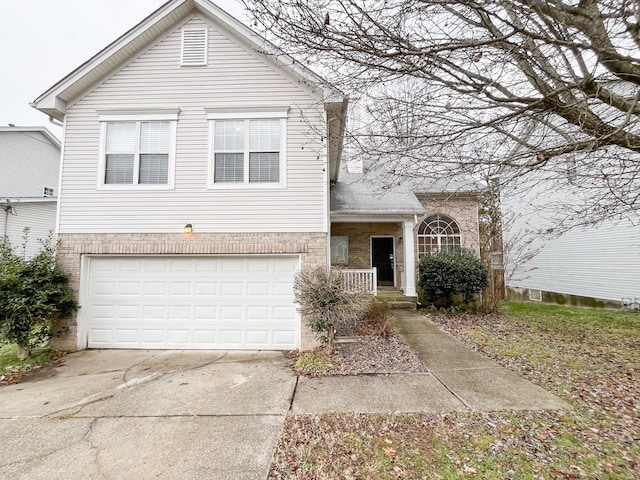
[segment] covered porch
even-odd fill
[[[380,218],[376,216],[369,218],[349,216],[332,216],[331,233],[331,265],[336,268],[340,268],[347,281],[347,285],[355,290],[367,291],[375,295],[394,297],[404,296],[409,297],[416,297],[416,260],[414,234],[415,216]]]
[[[392,191],[379,189],[357,177],[346,175],[344,181],[334,184],[331,189],[330,232],[331,266],[341,268],[345,275],[359,275],[363,278],[368,276],[372,288],[368,291],[377,295],[384,294],[396,297],[404,297],[417,298],[416,287],[416,261],[415,229],[419,218],[426,213],[421,203],[410,190],[398,189]]]

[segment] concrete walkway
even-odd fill
[[[402,412],[413,413],[444,411],[480,411],[570,409],[570,405],[556,396],[524,379],[485,356],[472,350],[442,330],[422,314],[411,310],[395,310],[392,325],[406,343],[413,348],[428,369],[428,373],[372,376],[311,378],[301,377],[298,381],[292,405],[292,413],[317,413],[340,412],[376,413]]]
[[[41,370],[18,384],[0,388],[0,443],[4,451],[0,464],[0,478],[61,480],[72,478],[103,479],[265,479],[286,417],[289,413],[317,414],[327,412],[379,413],[571,408],[565,402],[467,348],[416,312],[398,311],[393,325],[421,357],[429,371],[421,374],[365,375],[355,377],[299,378],[293,375],[287,358],[279,352],[87,350],[67,355],[62,365]]]

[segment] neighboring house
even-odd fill
[[[640,298],[640,220],[634,224],[629,221],[608,221],[593,227],[573,229],[557,236],[553,212],[546,211],[546,207],[553,204],[554,196],[561,195],[567,200],[567,192],[550,192],[534,185],[527,184],[514,186],[503,193],[503,207],[506,217],[512,219],[504,224],[504,235],[507,293],[509,298],[587,306],[619,306],[623,303],[635,304],[634,308],[639,308]]]
[[[379,283],[403,287],[407,295],[414,296],[417,253],[460,243],[477,249],[477,201],[430,191],[398,198],[398,208],[388,208],[386,196],[370,196],[368,205],[341,202],[341,192],[359,188],[356,184],[340,183],[339,174],[348,99],[207,0],[174,0],[167,3],[36,99],[33,106],[65,124],[58,231],[60,263],[69,271],[81,305],[77,317],[68,322],[66,335],[55,340],[59,348],[304,349],[316,344],[312,333],[303,325],[293,298],[293,277],[298,270],[312,265],[329,265],[331,251],[336,263],[366,268],[371,279],[371,265],[379,268]]]
[[[41,246],[38,240],[44,240],[55,230],[56,220],[57,197],[61,144],[45,127],[26,127],[10,126],[0,128],[0,238],[6,238],[19,254],[31,257],[39,251]],[[25,228],[29,229],[25,244]]]

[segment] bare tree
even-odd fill
[[[254,19],[254,26],[298,61],[321,73],[347,93],[360,95],[366,126],[350,139],[368,159],[383,161],[388,182],[404,181],[405,177],[436,178],[502,176],[502,183],[527,178],[553,193],[563,191],[562,199],[551,195],[549,205],[562,213],[560,229],[597,222],[606,218],[638,218],[640,192],[640,6],[636,0],[275,0],[242,0]]]

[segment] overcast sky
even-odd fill
[[[20,126],[45,126],[57,136],[61,137],[62,130],[52,125],[46,115],[30,107],[29,103],[54,84],[166,2],[166,0],[22,0],[18,1],[0,0],[0,126],[6,126],[10,123]],[[236,0],[213,0],[223,9],[240,19],[243,11]]]

